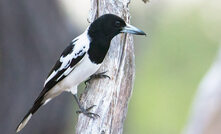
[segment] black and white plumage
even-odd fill
[[[85,110],[80,105],[78,100],[76,96],[77,92],[77,87],[80,83],[84,81],[92,75],[98,70],[106,55],[110,46],[110,43],[113,37],[120,33],[129,33],[141,35],[145,35],[145,33],[135,27],[124,22],[124,20],[117,16],[112,14],[107,14],[102,16],[97,19],[86,29],[84,33],[74,39],[70,44],[63,52],[58,60],[50,72],[44,84],[44,87],[37,99],[35,101],[32,107],[18,126],[15,132],[19,132],[27,123],[30,119],[33,114],[43,105],[47,103],[52,99],[60,94],[64,91],[71,92],[75,97],[82,112],[86,114]]]

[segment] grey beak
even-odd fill
[[[126,26],[120,31],[123,33],[129,33],[139,35],[146,35],[146,33],[139,29],[127,23],[126,22]]]

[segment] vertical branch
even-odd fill
[[[93,80],[86,90],[85,94],[82,95],[81,99],[81,103],[86,107],[93,105],[96,105],[92,112],[99,114],[100,117],[96,119],[91,119],[81,114],[79,115],[78,122],[76,128],[76,134],[85,133],[93,133],[97,134],[102,133],[112,133],[114,134],[123,132],[123,127],[124,121],[126,117],[127,112],[128,104],[132,91],[134,80],[135,69],[134,54],[133,39],[131,35],[120,34],[112,40],[111,44],[110,49],[101,67],[98,72],[107,71],[107,75],[109,75],[112,79],[107,79]],[[128,6],[131,0],[126,0],[122,1],[118,0],[91,0],[91,9],[89,17],[89,21],[91,22],[98,16],[100,16],[106,13],[110,13],[115,14],[123,18],[128,22],[130,17],[128,10]]]
[[[221,93],[220,95],[221,89],[221,48],[220,48],[218,57],[212,66],[210,70],[204,78],[199,87],[196,98],[195,99],[191,116],[187,125],[187,127],[184,133],[187,134],[219,134],[221,130],[220,126],[221,124]]]

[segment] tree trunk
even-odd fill
[[[76,34],[69,31],[74,27],[68,27],[67,22],[62,16],[57,5],[56,1],[52,0],[0,0],[0,77],[0,87],[1,91],[0,96],[0,134],[13,134],[18,124],[34,102],[43,87],[43,83],[50,69],[57,59],[64,48],[66,47]],[[31,133],[40,134],[61,134],[66,130],[68,122],[66,110],[69,105],[68,97],[60,96],[45,107],[41,108],[34,116],[28,124],[22,131],[22,134],[33,134]],[[73,99],[71,95],[71,99]]]
[[[81,103],[85,106],[83,107],[88,107],[92,105],[97,105],[91,111],[101,116],[96,119],[91,119],[86,116],[82,114],[79,115],[78,122],[76,128],[76,133],[79,134],[118,134],[123,132],[123,125],[126,117],[129,100],[132,93],[133,85],[134,81],[135,69],[134,52],[133,39],[131,35],[120,34],[112,40],[111,46],[109,51],[104,61],[102,66],[98,72],[108,71],[107,75],[111,77],[111,79],[105,78],[107,79],[92,80],[87,88],[85,93],[81,97]],[[117,15],[123,18],[127,22],[129,22],[130,16],[128,10],[128,6],[131,0],[123,0],[125,1],[117,0],[91,0],[91,9],[89,17],[89,21],[92,22],[96,18],[106,13],[112,13]]]
[[[193,107],[192,113],[188,123],[185,131],[184,134],[220,134],[221,130],[221,79],[221,47],[219,53],[217,60],[214,63],[210,70],[205,77],[201,83],[199,87],[195,101]]]

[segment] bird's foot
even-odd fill
[[[89,79],[85,81],[85,85],[87,85],[87,83],[91,83],[89,82],[93,79],[106,78],[111,79],[110,76],[109,76],[105,74],[107,71],[102,72],[97,74],[95,74],[91,76],[90,77]]]
[[[83,113],[85,115],[89,117],[94,119],[101,116],[98,116],[100,115],[90,112],[89,112],[92,108],[96,106],[97,105],[94,105],[90,106],[90,107],[85,109],[82,107],[79,108],[81,109],[75,112],[78,114]]]

